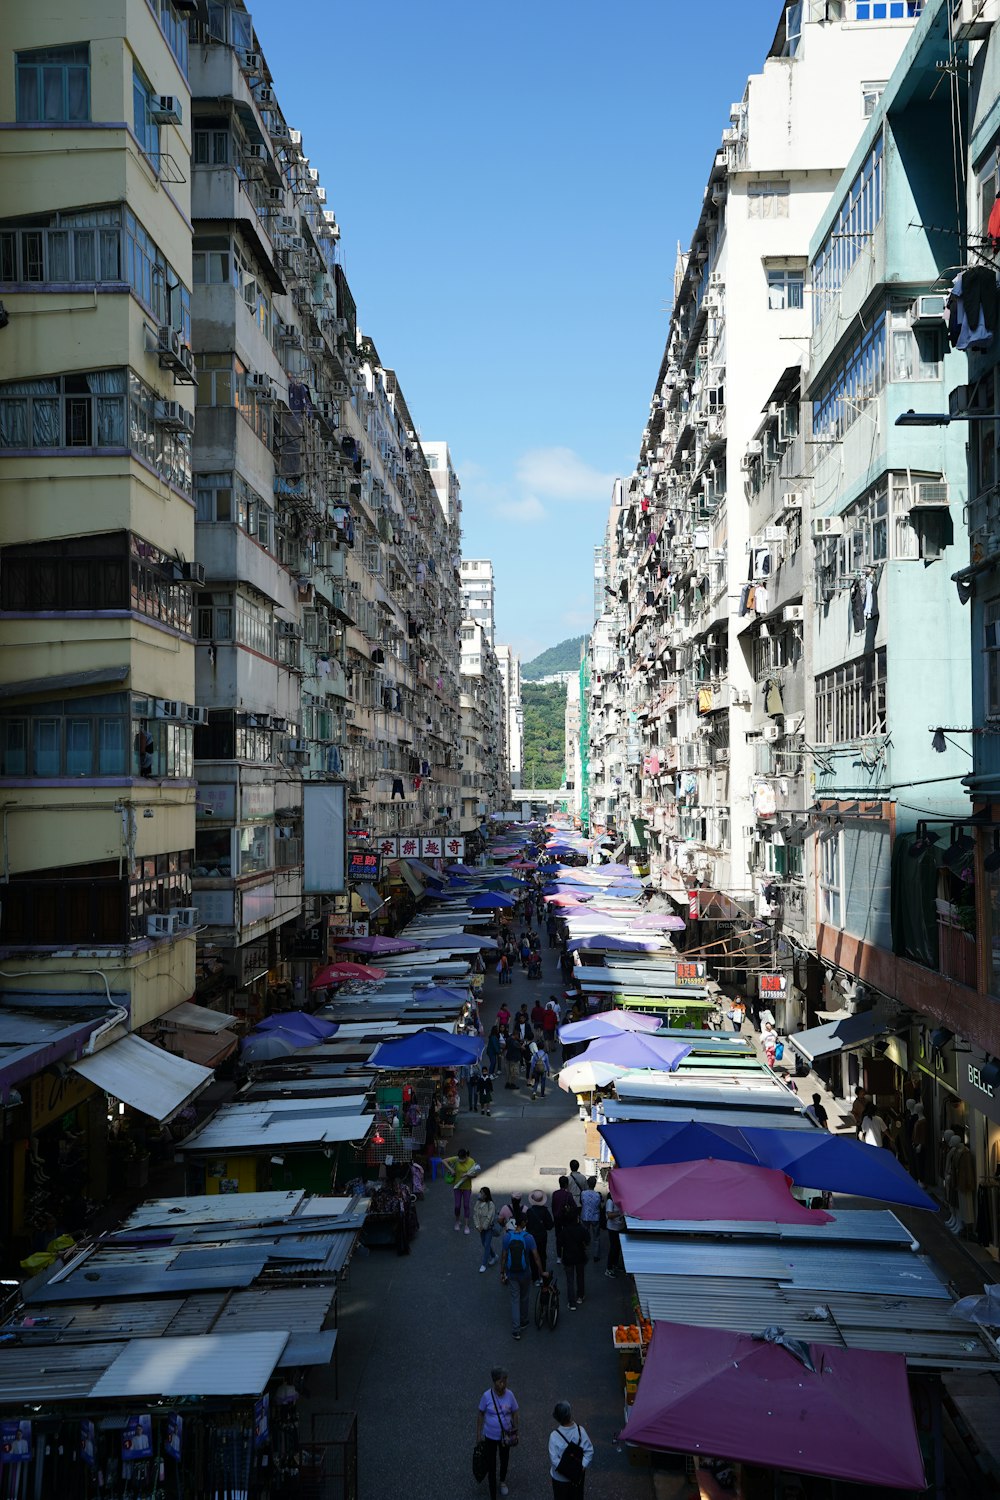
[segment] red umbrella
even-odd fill
[[[823,1210],[808,1209],[789,1192],[790,1178],[777,1170],[735,1161],[710,1158],[705,1160],[612,1169],[609,1185],[616,1204],[627,1216],[638,1219],[691,1221],[724,1219],[733,1221],[816,1225],[830,1222],[832,1217]]]
[[[380,980],[386,977],[386,971],[380,968],[344,960],[326,966],[317,973],[310,985],[311,989],[321,988],[351,979],[370,980]]]

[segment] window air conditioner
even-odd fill
[[[803,492],[787,492],[782,499],[782,505],[784,510],[800,510],[803,508],[804,498]]]
[[[263,87],[258,90],[256,97],[259,106],[273,106],[276,101],[275,91],[269,87]]]
[[[188,411],[177,401],[158,399],[155,404],[154,413],[154,419],[157,425],[167,430],[192,434],[194,430],[194,415]]]
[[[190,710],[190,722],[196,725],[206,725],[208,721],[208,709],[198,706],[192,706]]]
[[[804,605],[792,605],[784,608],[782,614],[782,618],[785,623],[804,622]]]
[[[259,73],[261,70],[261,58],[260,54],[250,51],[245,51],[240,56],[240,62],[242,69],[249,73]]]
[[[185,907],[183,908],[175,908],[172,914],[175,920],[175,931],[194,931],[198,923],[198,907]]]
[[[155,717],[159,719],[178,719],[182,717],[181,706],[177,700],[166,700],[156,699],[155,704]]]
[[[752,457],[760,456],[763,451],[763,446],[761,440],[755,439],[750,441],[746,445],[745,452],[747,456]]]
[[[289,621],[278,621],[276,629],[278,636],[284,638],[293,638],[299,634],[297,623]]]
[[[306,739],[298,738],[288,740],[288,751],[291,753],[309,753],[309,743]]]
[[[842,517],[836,516],[829,516],[825,517],[813,517],[811,521],[811,535],[815,541],[830,536],[842,536],[844,531],[844,521]]]
[[[784,526],[778,525],[774,525],[765,527],[762,533],[762,538],[765,543],[780,543],[786,541],[786,532]]]
[[[327,194],[325,187],[316,187],[316,195],[317,201],[321,204],[326,204]]]
[[[949,505],[949,487],[947,479],[930,481],[919,481],[913,484],[911,508],[930,509],[947,509]]]
[[[909,322],[912,327],[936,326],[942,324],[944,319],[946,298],[945,294],[925,294],[917,297],[911,305],[909,311]]]
[[[269,376],[261,372],[248,372],[246,376],[246,386],[249,391],[254,391],[265,400],[274,400],[275,396],[273,384]]]
[[[203,563],[193,562],[186,562],[182,564],[182,576],[185,581],[189,581],[199,585],[204,585],[206,577],[206,571]]]
[[[951,35],[954,43],[986,39],[990,34],[993,22],[992,18],[984,18],[984,12],[987,12],[988,0],[951,0]]]
[[[281,215],[278,219],[277,228],[282,232],[290,235],[295,234],[298,227],[297,221],[295,217],[291,215]]]
[[[284,190],[281,188],[275,188],[273,187],[268,190],[268,195],[269,201],[273,204],[278,204],[284,201]]]
[[[156,938],[172,935],[176,927],[175,914],[171,913],[148,915],[146,919],[146,930],[148,938]]]
[[[151,120],[159,124],[181,125],[181,110],[180,101],[173,96],[154,96],[149,112]]]
[[[783,731],[777,724],[771,723],[763,726],[762,731],[762,738],[768,742],[775,742],[782,738]]]

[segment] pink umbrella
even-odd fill
[[[683,931],[686,926],[684,919],[678,916],[668,915],[660,915],[653,913],[644,913],[631,919],[631,925],[634,929],[672,931]]]
[[[777,1170],[736,1161],[711,1159],[612,1169],[609,1185],[616,1204],[630,1217],[647,1220],[703,1221],[723,1219],[743,1222],[815,1225],[833,1221],[826,1211],[809,1209],[793,1197],[790,1191],[791,1178]]]
[[[386,970],[344,960],[326,966],[317,973],[310,985],[310,989],[315,989],[352,979],[365,980],[380,980],[386,977]]]

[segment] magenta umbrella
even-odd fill
[[[346,951],[365,953],[376,955],[418,952],[417,945],[395,938],[376,935],[366,937],[338,939],[338,946]]]
[[[752,1223],[816,1225],[832,1222],[832,1215],[822,1210],[813,1210],[796,1200],[790,1192],[791,1180],[785,1173],[769,1168],[737,1161],[710,1159],[612,1169],[609,1185],[616,1204],[628,1217],[645,1220],[703,1221],[720,1219]]]
[[[648,1069],[672,1072],[692,1050],[691,1045],[674,1040],[641,1033],[625,1032],[615,1037],[607,1037],[594,1042],[575,1061],[609,1062],[628,1068]]]
[[[794,1341],[796,1347],[727,1330],[657,1321],[628,1423],[618,1438],[641,1447],[686,1453],[708,1453],[747,1464],[922,1492],[926,1483],[903,1355]]]

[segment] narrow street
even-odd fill
[[[562,1316],[557,1331],[528,1329],[519,1343],[511,1338],[508,1295],[499,1283],[498,1267],[479,1275],[479,1237],[454,1234],[451,1191],[441,1179],[428,1186],[420,1212],[420,1230],[406,1259],[384,1249],[356,1258],[342,1298],[339,1407],[359,1412],[359,1500],[383,1500],[403,1492],[414,1500],[479,1493],[470,1471],[477,1405],[494,1363],[504,1364],[521,1409],[521,1443],[512,1457],[508,1481],[512,1497],[541,1496],[550,1492],[546,1452],[554,1402],[566,1398],[594,1441],[596,1452],[587,1483],[588,1500],[646,1500],[652,1491],[648,1470],[636,1469],[614,1441],[623,1408],[617,1356],[611,1347],[611,1327],[628,1315],[627,1278],[608,1279],[602,1266],[587,1266],[586,1303],[575,1312],[568,1311],[561,1269]],[[571,1098],[550,1081],[545,1100],[532,1103],[524,1086],[515,1094],[498,1085],[491,1118],[461,1112],[451,1146],[466,1143],[484,1168],[481,1177],[501,1206],[512,1190],[542,1187],[551,1195],[571,1156],[583,1158],[583,1132]],[[500,993],[494,974],[489,975],[482,1018],[488,1032],[502,993],[511,1009],[558,991],[557,954],[545,950],[542,983],[528,982],[516,966],[512,985]],[[549,1265],[555,1253],[549,1236]]]

